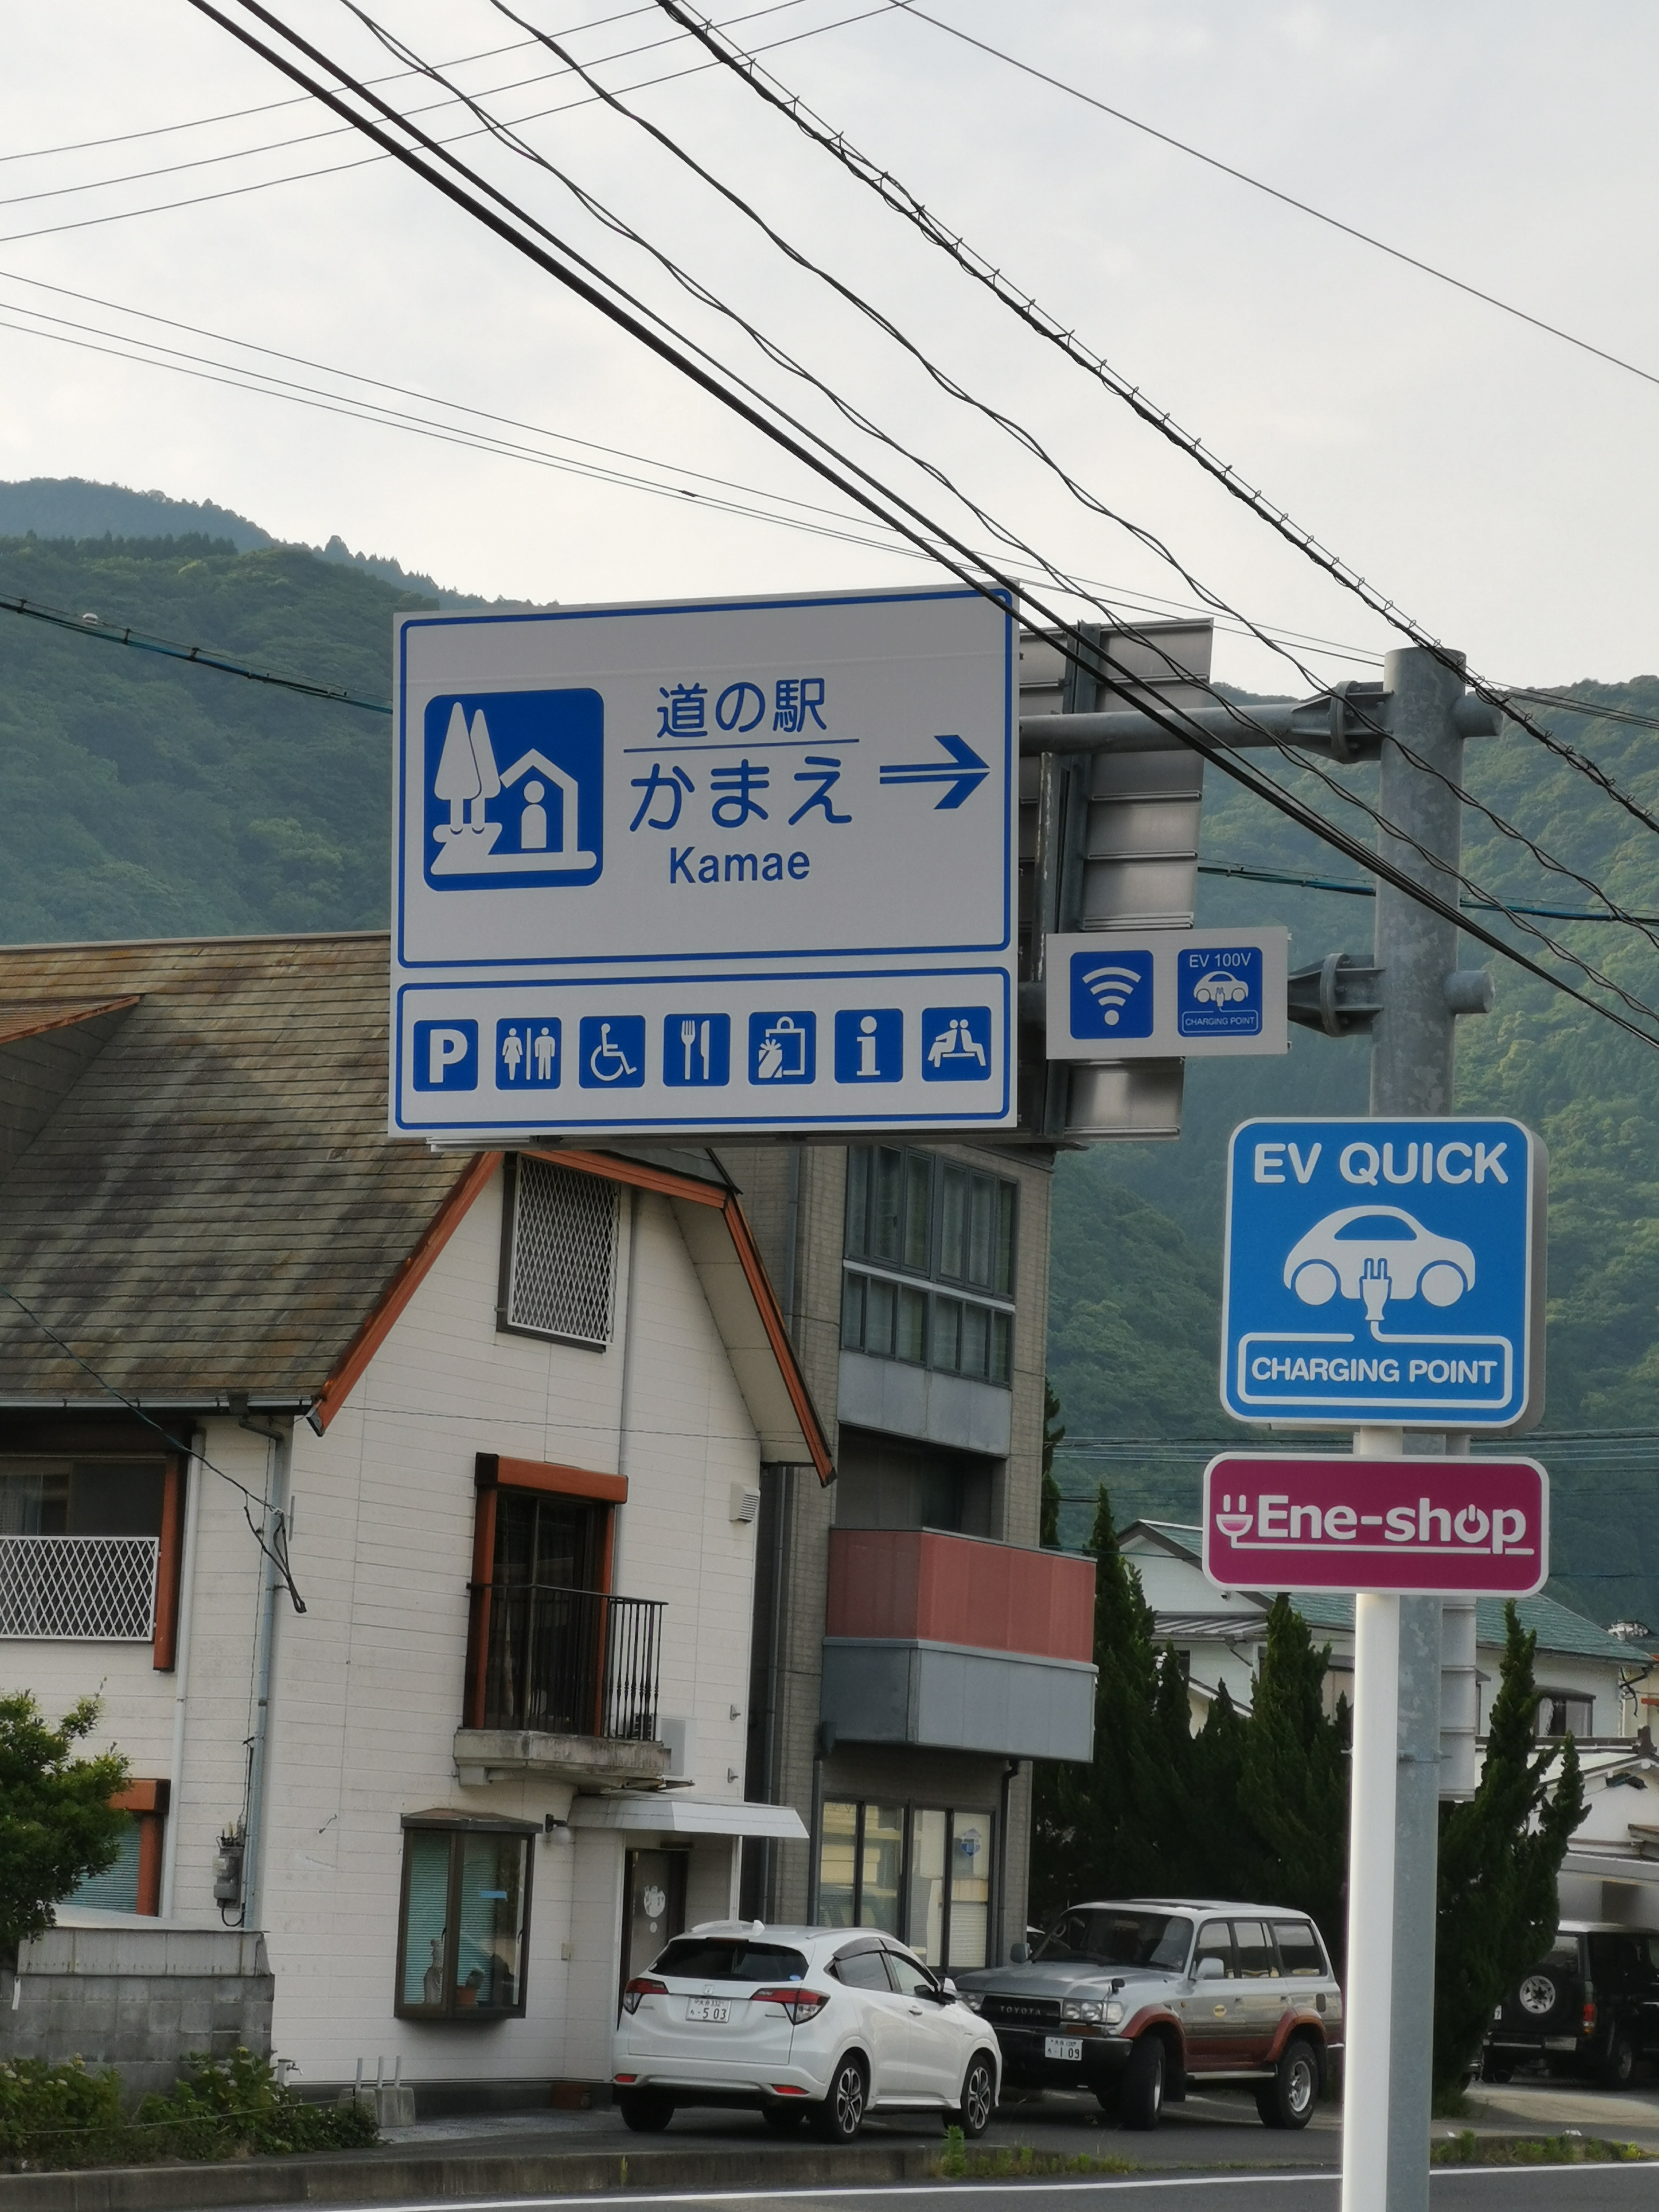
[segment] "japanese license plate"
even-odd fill
[[[1080,2063],[1082,2058],[1082,2039],[1079,2039],[1050,2036],[1044,2039],[1044,2054],[1046,2058],[1062,2062]]]
[[[705,1996],[690,1996],[687,2002],[686,2019],[690,2021],[723,2023],[730,2020],[730,1999]]]

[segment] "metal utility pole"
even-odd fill
[[[1356,1698],[1349,1893],[1343,2212],[1427,2212],[1441,1742],[1442,1601],[1435,1597],[1356,1596]],[[1446,1115],[1452,1110],[1455,1015],[1485,1010],[1492,994],[1489,976],[1457,969],[1457,927],[1378,878],[1373,963],[1382,973],[1382,1007],[1373,1028],[1370,1109],[1374,1116]],[[1456,910],[1460,857],[1463,736],[1455,712],[1465,694],[1460,675],[1427,651],[1407,648],[1387,656],[1384,677],[1387,736],[1382,744],[1379,812],[1415,842],[1379,832],[1381,856]],[[1354,1434],[1357,1455],[1398,1457],[1405,1445],[1400,1428],[1364,1428]]]

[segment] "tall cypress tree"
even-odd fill
[[[1350,1729],[1346,1699],[1339,1699],[1334,1717],[1324,1711],[1324,1684],[1329,1669],[1330,1645],[1316,1647],[1308,1625],[1282,1593],[1272,1603],[1238,1777],[1238,1807],[1258,1847],[1251,1894],[1268,1902],[1293,1905],[1313,1915],[1340,1966],[1345,1943],[1344,1895],[1347,1844]]]
[[[1107,1491],[1101,1486],[1090,1548],[1097,1561],[1094,1654],[1097,1674],[1094,1757],[1091,1765],[1040,1765],[1036,1791],[1033,1869],[1038,1908],[1046,1914],[1085,1897],[1126,1897],[1169,1887],[1166,1822],[1159,1818],[1158,1799],[1169,1792],[1169,1765],[1175,1743],[1167,1703],[1160,1709],[1158,1656],[1154,1639],[1155,1619],[1133,1568],[1119,1550]],[[1180,1741],[1188,1741],[1183,1720]]]
[[[1523,1632],[1513,1602],[1505,1607],[1505,1650],[1492,1708],[1480,1782],[1472,1801],[1441,1808],[1433,2069],[1436,2099],[1452,2094],[1477,2057],[1493,2010],[1511,1985],[1548,1950],[1559,1922],[1558,1876],[1572,1834],[1584,1815],[1584,1795],[1576,1748],[1570,1736],[1559,1755],[1560,1772],[1553,1787],[1548,1774],[1559,1754],[1553,1744],[1538,1745],[1534,1733],[1539,1699],[1534,1680],[1535,1632]]]
[[[1060,1402],[1050,1380],[1045,1377],[1044,1429],[1042,1444],[1039,1542],[1044,1547],[1059,1547],[1060,1541],[1059,1517],[1062,1499],[1053,1464],[1056,1447],[1065,1438],[1066,1428],[1060,1421]]]

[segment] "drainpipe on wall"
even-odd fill
[[[180,1572],[174,1663],[175,1683],[169,1780],[169,1798],[163,1840],[163,1857],[159,1913],[163,1921],[171,1918],[174,1911],[179,1832],[182,1816],[182,1787],[195,1577],[201,1493],[204,1479],[205,1432],[199,1427],[192,1431],[186,1474],[185,1519]]]
[[[258,1688],[249,1767],[248,1803],[245,1826],[241,1927],[258,1928],[263,1842],[278,1573],[269,1547],[264,1560],[258,1620]],[[283,1431],[258,1428],[244,1415],[240,1425],[272,1442],[274,1452],[262,1535],[266,1547],[274,1548],[283,1533],[292,1449],[292,1424]]]
[[[1010,1801],[1012,1784],[1022,1764],[1017,1758],[1007,1760],[1000,1787],[998,1837],[998,1857],[994,1939],[993,1949],[993,1962],[999,1965],[1006,1962],[1006,1922],[1008,1884]]]
[[[629,1439],[634,1406],[639,1241],[641,1223],[641,1190],[636,1187],[629,1188],[627,1261],[623,1297],[622,1371],[619,1382],[617,1473],[625,1478],[629,1471]],[[623,1553],[628,1523],[627,1513],[619,1510],[613,1514],[613,1540],[611,1559],[611,1590],[623,1589]]]
[[[816,1736],[812,1774],[811,1814],[810,1827],[806,1924],[816,1925],[818,1917],[824,1760],[836,1748],[836,1731],[832,1723],[821,1723]]]

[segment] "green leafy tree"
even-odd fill
[[[1152,1613],[1133,1568],[1119,1550],[1107,1490],[1101,1486],[1089,1549],[1097,1560],[1094,1656],[1097,1672],[1094,1759],[1090,1765],[1060,1764],[1039,1765],[1035,1801],[1034,1902],[1043,1915],[1085,1896],[1131,1895],[1161,1886],[1165,1863],[1153,1806],[1165,1783],[1159,1772],[1158,1749],[1170,1740],[1158,1721],[1159,1668]]]
[[[1480,1781],[1473,1800],[1441,1808],[1433,2072],[1436,2100],[1454,2096],[1477,2056],[1494,2008],[1511,1985],[1548,1950],[1559,1923],[1558,1876],[1572,1834],[1584,1816],[1584,1794],[1576,1748],[1570,1736],[1562,1750],[1536,1744],[1535,1633],[1522,1631],[1515,1605],[1505,1607],[1506,1641]],[[1550,1771],[1559,1757],[1559,1771],[1552,1784]]]
[[[1251,1894],[1311,1913],[1339,1963],[1345,1947],[1343,1899],[1347,1848],[1350,1727],[1346,1699],[1339,1699],[1334,1717],[1324,1711],[1324,1685],[1329,1669],[1330,1645],[1315,1646],[1308,1625],[1282,1593],[1271,1604],[1250,1717],[1243,1732],[1237,1801],[1258,1853]]]
[[[1059,1422],[1060,1401],[1050,1380],[1045,1377],[1044,1425],[1042,1463],[1040,1542],[1044,1547],[1058,1548],[1060,1542],[1059,1519],[1061,1495],[1054,1471],[1054,1460],[1056,1449],[1066,1435],[1065,1426]]]
[[[116,1753],[83,1759],[75,1755],[75,1745],[89,1735],[99,1721],[100,1700],[91,1697],[79,1701],[55,1728],[46,1722],[31,1693],[21,1692],[0,1696],[0,1956],[15,1960],[19,1943],[52,1925],[54,1906],[88,1876],[106,1871],[114,1862],[130,1816],[109,1804],[130,1779],[127,1761]]]

